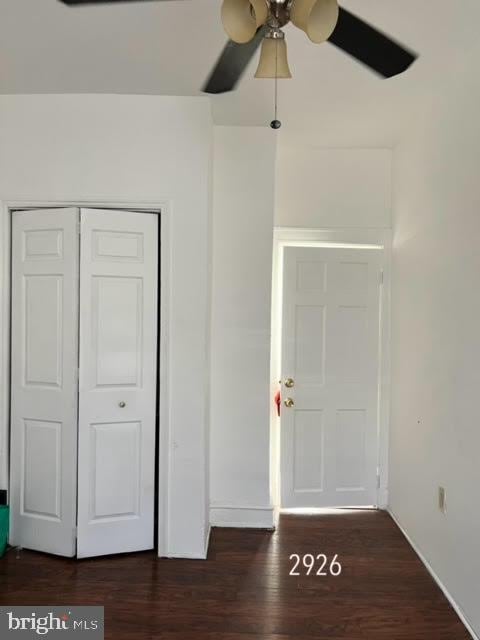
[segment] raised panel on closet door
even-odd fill
[[[156,400],[157,306],[157,216],[151,214],[81,209],[80,359],[78,526],[78,557],[84,557],[153,548],[154,486]]]
[[[11,543],[31,549],[67,556],[75,555],[76,497],[76,481],[78,330],[78,259],[79,255],[78,208],[19,212],[12,214],[12,320],[11,353]]]
[[[129,387],[141,387],[142,379],[142,364],[143,279],[138,277],[93,276],[91,281],[92,291],[92,335],[94,351],[92,365],[96,369],[92,372],[96,388]]]

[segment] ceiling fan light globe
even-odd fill
[[[254,36],[258,28],[266,22],[268,15],[268,8],[266,0],[223,0],[221,11],[221,19],[225,31],[231,40],[237,43],[242,44],[250,41]]]
[[[290,12],[290,17],[293,24],[305,32],[311,41],[315,43],[321,43],[327,40],[333,32],[337,23],[339,15],[339,9],[337,0],[294,0]]]
[[[255,78],[292,78],[291,73],[288,65],[287,50],[285,39],[269,38],[264,38],[262,43],[259,62],[257,70],[255,74]]]

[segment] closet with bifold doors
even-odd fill
[[[151,549],[154,545],[158,295],[158,216],[152,213],[76,208],[60,208],[12,212],[11,277],[11,401],[10,462],[11,544],[48,553],[79,558]]]

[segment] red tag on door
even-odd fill
[[[279,389],[275,395],[274,399],[277,409],[277,413],[278,417],[280,417],[281,399],[281,393]]]

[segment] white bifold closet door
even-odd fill
[[[153,548],[155,455],[157,318],[157,216],[120,211],[57,209],[14,213],[12,223],[12,332],[11,477],[12,543],[32,549],[68,556],[85,557]]]
[[[81,210],[80,342],[79,430],[78,453],[78,558],[154,548],[154,509],[157,331],[157,215],[91,210]]]

